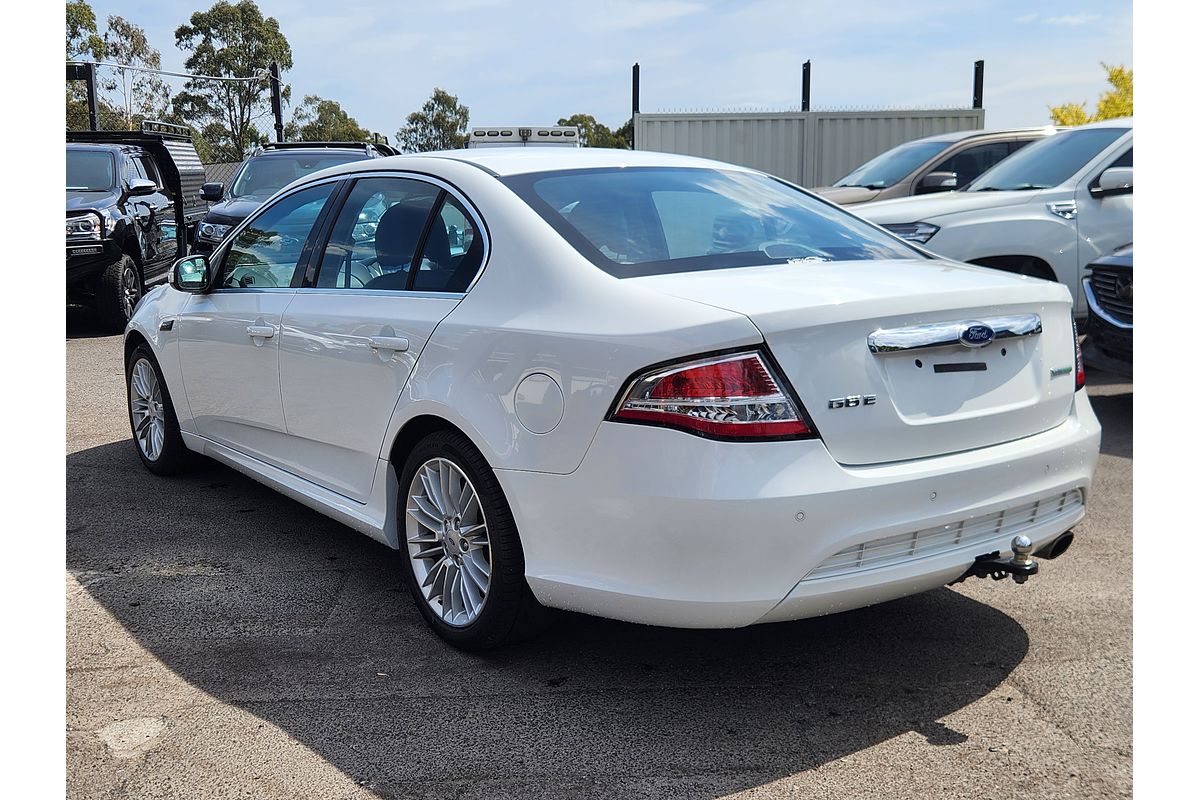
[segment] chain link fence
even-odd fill
[[[66,88],[66,130],[139,131],[143,121],[162,121],[185,126],[189,129],[209,180],[228,182],[242,159],[257,146],[274,139],[274,122],[270,102],[270,76],[266,67],[256,76],[234,79],[187,75],[98,62],[94,65],[68,65]],[[88,72],[94,73],[94,112],[89,101]],[[231,130],[229,118],[245,121],[241,130]]]

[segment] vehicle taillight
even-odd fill
[[[1075,346],[1075,387],[1076,391],[1084,387],[1086,378],[1084,364],[1076,326],[1074,320],[1072,320],[1072,329]]]
[[[674,427],[706,437],[728,439],[778,439],[811,438],[818,435],[804,415],[799,402],[790,397],[772,368],[759,352],[754,351],[708,358],[657,368],[635,378],[611,418],[615,420]]]

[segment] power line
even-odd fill
[[[132,65],[121,64],[110,62],[89,62],[67,61],[67,65],[85,65],[90,63],[99,66],[105,66],[123,69],[127,69],[158,74],[191,79],[199,79],[238,82],[249,82],[258,81],[270,78],[270,73],[264,70],[254,76],[246,77],[210,76],[176,72]]]

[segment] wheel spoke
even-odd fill
[[[408,514],[422,526],[432,531],[436,532],[440,530],[441,526],[441,521],[422,506],[422,502],[423,498],[414,498],[413,499],[417,507],[407,509]]]

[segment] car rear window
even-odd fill
[[[510,176],[502,180],[589,260],[612,275],[624,277],[805,261],[873,260],[922,257],[920,252],[835,206],[769,176],[739,171],[701,168],[631,167],[557,171]]]

